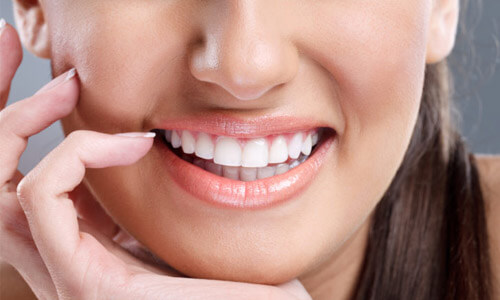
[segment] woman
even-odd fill
[[[305,1],[93,1],[14,0],[16,16],[22,42],[32,53],[50,60],[55,79],[33,96],[3,109],[0,120],[2,205],[2,259],[14,266],[39,298],[52,299],[423,299],[492,299],[500,297],[500,238],[498,234],[499,192],[499,158],[479,158],[479,171],[450,120],[449,91],[446,58],[454,47],[459,7],[458,0]],[[27,138],[61,118],[67,138],[25,177],[15,170]],[[9,84],[21,59],[21,48],[13,27],[3,27],[0,42],[0,76],[1,104],[6,102]]]

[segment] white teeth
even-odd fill
[[[258,168],[257,171],[257,177],[258,179],[262,179],[274,176],[275,175],[276,167],[270,166],[266,166],[268,167]]]
[[[173,131],[172,134],[171,139],[172,139],[171,143],[173,148],[178,148],[180,147],[182,143],[181,144],[181,139],[177,132],[178,131]]]
[[[289,144],[288,150],[290,158],[295,159],[297,159],[302,149],[302,144],[303,136],[301,132],[297,132],[299,133],[294,134]]]
[[[257,138],[259,139],[254,139],[247,141],[244,147],[242,155],[242,160],[241,165],[244,167],[264,167],[268,165],[268,160],[269,156],[268,149],[268,144],[265,138]]]
[[[240,179],[243,181],[253,181],[257,179],[257,168],[250,168],[242,167],[240,171]]]
[[[314,132],[312,135],[312,144],[313,146],[316,145],[319,139],[319,136],[317,132]]]
[[[213,136],[203,132],[194,133],[188,130],[165,130],[165,139],[175,148],[182,147],[181,158],[214,174],[237,180],[252,181],[282,174],[294,168],[305,161],[312,152],[312,147],[317,144],[321,136],[321,131],[305,132],[300,132],[269,137],[239,140],[235,138],[220,136],[215,138],[215,146]]]
[[[308,156],[302,156],[297,160],[293,160],[290,164],[284,163],[274,166],[269,166],[257,168],[249,167],[242,167],[222,166],[209,161],[205,161],[201,159],[194,159],[193,164],[200,166],[202,168],[199,161],[203,161],[205,162],[204,167],[205,170],[216,175],[235,180],[240,180],[246,182],[258,180],[268,178],[277,175],[283,174],[294,168],[302,163]]]
[[[195,149],[196,141],[192,134],[189,131],[185,130],[182,133],[181,141],[182,145],[182,149],[184,153],[189,154],[190,154],[194,153]]]
[[[222,172],[224,177],[235,180],[239,180],[239,169],[238,167],[224,166]]]
[[[210,160],[214,158],[214,146],[211,138],[208,134],[200,132],[198,135],[198,138],[196,142],[195,151],[196,156],[197,156],[204,159]]]
[[[312,139],[311,134],[308,134],[302,146],[302,150],[301,150],[304,155],[310,155],[312,148]]]
[[[288,158],[288,148],[287,143],[285,137],[280,135],[273,140],[270,150],[269,155],[269,163],[280,163],[285,162]]]
[[[209,161],[207,161],[205,166],[206,170],[210,172],[219,176],[222,176],[222,166]]]
[[[274,175],[279,175],[285,173],[289,170],[289,165],[285,163],[281,164],[280,164],[276,166],[276,174]]]
[[[171,143],[172,139],[172,131],[170,130],[166,130],[165,133],[165,137],[168,142]]]
[[[197,158],[196,157],[192,163],[202,168],[204,167],[200,164],[205,161],[204,168],[205,170],[216,175],[235,180],[240,180],[246,182],[258,180],[268,178],[277,175],[283,174],[299,165],[307,159],[307,156],[302,155],[298,160],[293,160],[290,164],[284,163],[274,166],[269,166],[257,168],[247,167],[240,167],[222,166],[214,163],[210,161],[206,161],[202,159]]]
[[[228,166],[240,166],[241,164],[242,153],[241,148],[237,140],[229,137],[219,137],[216,143],[214,157],[214,162],[221,165]]]

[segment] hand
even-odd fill
[[[77,103],[79,94],[79,83],[77,77],[68,77],[66,72],[55,79],[32,96],[7,107],[0,112],[0,196],[0,258],[16,268],[40,299],[181,299],[188,298],[221,299],[311,299],[298,280],[279,286],[273,286],[186,278],[169,276],[166,269],[149,264],[131,255],[112,240],[117,227],[101,209],[81,182],[87,168],[100,168],[132,164],[144,156],[152,146],[153,139],[142,136],[120,136],[88,131],[77,131],[72,133],[25,177],[17,169],[18,161],[27,144],[27,139],[71,112]],[[4,107],[7,100],[10,84],[22,58],[20,42],[17,33],[7,24],[0,36],[0,110]]]

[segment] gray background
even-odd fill
[[[482,9],[475,4],[474,8],[466,10],[462,9],[461,14],[466,30],[460,29],[456,46],[450,58],[455,78],[455,83],[457,88],[455,98],[462,115],[461,128],[472,150],[477,153],[491,153],[500,154],[500,69],[500,56],[500,0],[482,0]],[[9,100],[9,104],[34,94],[42,86],[51,79],[49,61],[36,58],[28,52],[24,50],[24,59],[14,79]],[[19,168],[24,174],[28,171],[63,139],[62,130],[58,122],[41,133],[30,138],[28,147],[21,159]],[[0,17],[4,17],[9,24],[14,24],[11,0],[0,0]]]

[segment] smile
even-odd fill
[[[248,181],[263,179],[284,173],[304,162],[309,156],[320,138],[321,130],[317,129],[309,132],[301,132],[250,139],[242,139],[220,136],[215,136],[202,132],[167,130],[162,131],[164,140],[179,157],[213,174],[235,180]]]
[[[306,188],[311,182],[323,164],[327,153],[332,145],[336,135],[333,129],[326,127],[312,127],[291,131],[276,132],[279,128],[274,128],[272,134],[259,136],[255,129],[245,130],[245,134],[227,130],[227,126],[207,132],[194,128],[187,129],[175,128],[154,129],[158,134],[155,144],[160,148],[172,178],[179,186],[195,197],[220,206],[238,208],[261,208],[276,204],[292,198]],[[216,134],[222,131],[226,134]],[[220,127],[218,122],[215,127]]]

